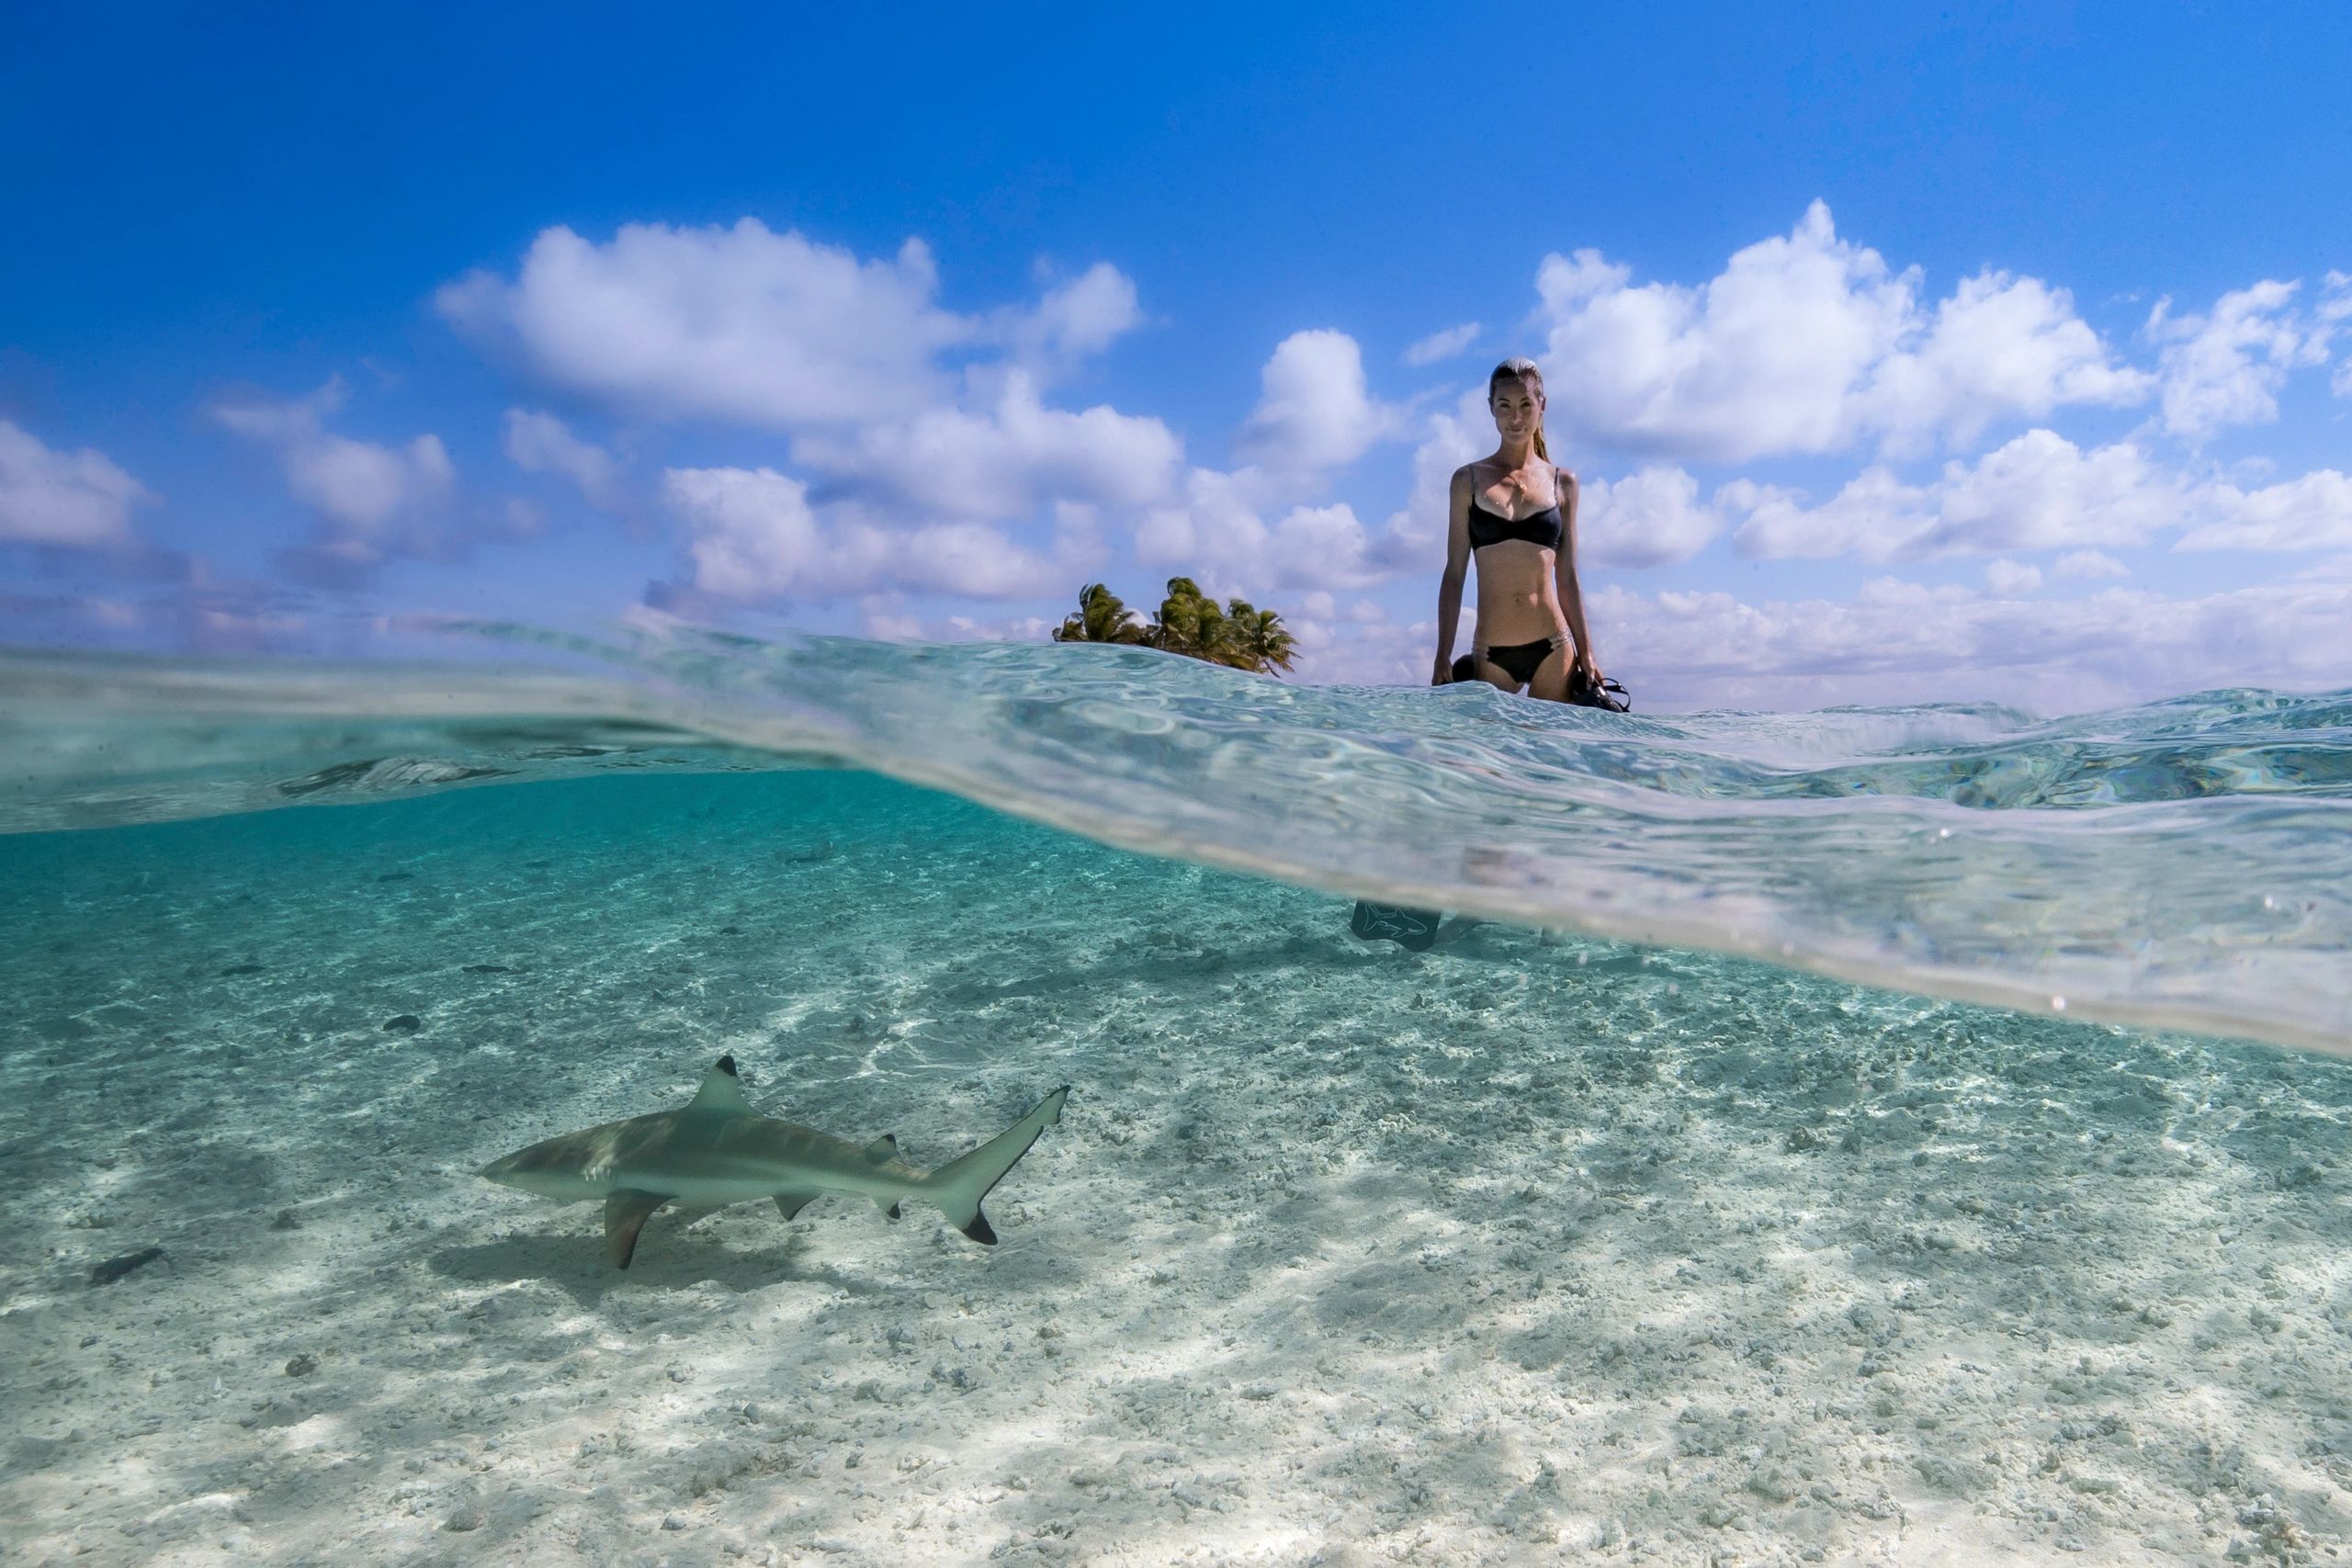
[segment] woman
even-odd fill
[[[1593,660],[1575,566],[1577,490],[1574,475],[1551,465],[1543,433],[1544,393],[1540,368],[1529,358],[1512,358],[1497,367],[1489,378],[1489,404],[1500,437],[1497,452],[1453,473],[1450,491],[1448,558],[1440,587],[1437,652],[1431,683],[1444,684],[1455,678],[1453,655],[1466,567],[1476,558],[1478,580],[1476,634],[1466,672],[1503,689],[1553,701],[1568,702],[1571,685],[1598,687],[1601,676]]]

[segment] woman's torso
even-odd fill
[[[1556,551],[1565,545],[1564,485],[1560,471],[1544,463],[1507,473],[1489,461],[1469,466],[1472,491],[1468,522],[1476,581],[1478,641],[1487,646],[1508,646],[1566,634],[1565,619],[1557,603],[1555,583]]]

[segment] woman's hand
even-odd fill
[[[1600,687],[1603,678],[1589,652],[1579,649],[1570,671],[1570,685],[1596,689]]]
[[[1451,662],[1442,654],[1436,656],[1433,665],[1431,682],[1433,686],[1453,683]]]

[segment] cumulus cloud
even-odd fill
[[[827,552],[850,551],[831,581],[896,581],[896,571],[863,560],[856,550],[927,525],[933,557],[970,548],[1017,561],[1001,534],[959,532],[966,523],[1012,523],[1069,505],[1141,507],[1169,495],[1182,464],[1182,445],[1159,420],[1125,415],[1106,404],[1071,411],[1048,406],[1041,389],[1062,367],[1102,350],[1143,321],[1133,281],[1106,263],[1047,285],[1035,303],[961,315],[938,303],[938,270],[927,247],[910,239],[892,259],[870,259],[746,219],[727,229],[629,225],[602,244],[559,227],[538,234],[513,278],[479,271],[442,289],[437,306],[462,335],[517,363],[529,377],[630,418],[723,423],[782,434],[795,484],[817,483],[832,532]],[[716,581],[807,583],[786,522],[745,535],[715,519],[736,514],[713,496],[664,491],[673,516],[701,521],[686,541]],[[546,414],[510,413],[506,450],[525,468],[570,475],[594,502],[613,506],[620,492],[616,463]]]
[[[2346,330],[2344,323],[2352,321],[2352,275],[2332,270],[2325,276],[2319,316],[2331,336]],[[2331,389],[2336,397],[2352,398],[2352,354],[2346,354],[2341,358],[2331,382]]]
[[[2270,280],[2222,295],[2210,314],[2174,317],[2167,299],[2154,306],[2146,327],[2148,337],[2165,345],[2161,354],[2161,416],[2166,431],[2193,439],[2202,438],[2228,426],[2277,419],[2277,393],[2291,369],[2325,360],[2326,332],[2311,330],[2291,310],[2299,284]]]
[[[1679,563],[1697,554],[1720,530],[1722,519],[1713,507],[1699,503],[1697,479],[1679,468],[1652,467],[1619,480],[1595,479],[1580,483],[1578,541],[1578,563],[1639,569]]]
[[[884,417],[934,400],[945,390],[936,355],[978,337],[981,326],[936,304],[937,270],[928,247],[911,239],[889,260],[869,260],[746,218],[730,228],[633,224],[601,246],[561,226],[537,235],[513,279],[479,270],[438,291],[436,308],[462,335],[511,356],[539,381],[650,419],[707,418],[771,429]]]
[[[130,516],[134,507],[154,503],[159,498],[113,461],[91,447],[70,452],[53,449],[13,422],[0,418],[0,542],[69,548],[119,549],[136,543]]]
[[[941,356],[952,350],[1007,350],[1037,373],[1043,367],[1097,352],[1141,321],[1133,282],[1104,263],[1049,289],[1035,306],[965,316],[937,303],[938,270],[928,246],[910,238],[891,259],[870,259],[746,219],[729,228],[628,224],[603,245],[560,226],[537,235],[513,279],[480,269],[439,290],[436,308],[464,337],[514,360],[533,378],[635,417],[661,420],[706,419],[775,430],[842,427],[947,401],[956,381]]]
[[[1192,574],[1213,592],[1261,595],[1282,590],[1329,590],[1367,585],[1386,575],[1371,558],[1371,539],[1349,505],[1282,504],[1279,489],[1253,470],[1228,473],[1196,468],[1188,474],[1181,496],[1147,513],[1135,532],[1135,553],[1142,564]]]
[[[1435,571],[1443,562],[1446,548],[1451,479],[1455,470],[1493,450],[1494,434],[1483,388],[1464,389],[1453,409],[1429,414],[1413,457],[1411,486],[1405,505],[1390,515],[1375,548],[1380,564],[1394,571]]]
[[[2135,544],[2186,519],[2191,489],[2126,441],[2085,452],[2052,431],[2036,428],[1971,463],[1950,462],[1929,485],[1911,486],[1883,467],[1869,468],[1824,504],[1809,507],[1792,491],[1737,480],[1718,491],[1717,504],[1747,515],[1734,537],[1741,554],[1770,558],[1828,557],[1850,553],[1876,562],[1968,553]]]
[[[14,592],[0,586],[0,623],[25,640],[68,646],[113,646],[151,649],[163,647],[221,653],[297,652],[314,649],[316,626],[303,609],[303,597],[281,585],[219,577],[199,559],[180,558],[169,581],[143,591],[119,581],[102,592]]]
[[[1996,699],[2044,712],[2066,713],[2226,684],[2334,686],[2352,656],[2352,626],[2341,581],[2291,581],[2180,600],[2118,587],[2075,601],[2007,598],[1883,583],[1851,600],[1746,603],[1724,592],[1637,594],[1613,585],[1588,597],[1600,666],[1658,704],[1792,708],[1834,704]]]
[[[1025,358],[1049,361],[1081,358],[1099,352],[1140,324],[1143,319],[1134,283],[1112,265],[1099,262],[1077,277],[1050,289],[1034,310],[1015,316],[1010,336]]]
[[[1417,367],[1423,367],[1456,356],[1466,350],[1483,330],[1480,323],[1473,321],[1442,330],[1414,342],[1404,351],[1403,359],[1407,365]]]
[[[856,479],[865,491],[935,513],[999,518],[1025,513],[1048,499],[1135,506],[1166,494],[1182,457],[1181,444],[1159,420],[1122,414],[1106,405],[1072,412],[1044,406],[1027,373],[1015,370],[1002,377],[994,404],[978,410],[941,405],[903,419],[873,421],[849,432],[810,434],[793,444],[794,458],[832,475]]]
[[[439,437],[427,433],[400,448],[345,437],[325,428],[326,418],[342,407],[347,393],[339,377],[306,399],[278,400],[254,396],[223,400],[210,411],[222,427],[275,449],[289,492],[317,515],[322,527],[309,544],[284,554],[281,564],[304,580],[327,587],[354,588],[387,558],[397,556],[435,558],[450,555],[456,543],[438,525],[455,490],[455,469]]]
[[[612,454],[601,446],[579,439],[560,419],[548,413],[509,408],[504,418],[503,449],[509,459],[525,471],[533,474],[553,473],[571,479],[591,504],[605,510],[616,510],[622,502],[618,464]]]
[[[2154,384],[2147,373],[2111,364],[2097,334],[2075,314],[2070,295],[2034,279],[1990,270],[1962,281],[1954,294],[1938,304],[1933,322],[1913,346],[1890,355],[1876,367],[1858,413],[1863,424],[1885,432],[1898,446],[1936,433],[1955,443],[1973,441],[1993,422],[2008,416],[2041,417],[2062,404],[2122,405],[2143,400]]]
[[[2038,568],[2000,558],[1986,564],[1984,570],[1987,586],[1994,594],[2007,598],[2020,597],[2039,591],[2043,585],[2043,574]]]
[[[1966,280],[1930,314],[1920,307],[1918,269],[1894,272],[1876,252],[1838,238],[1826,206],[1814,202],[1791,233],[1744,248],[1706,285],[1634,284],[1630,269],[1589,249],[1545,258],[1536,279],[1548,333],[1544,362],[1551,415],[1583,439],[1678,457],[1726,460],[1839,450],[1871,437],[1900,446],[1971,438],[1996,418],[2041,415],[2064,403],[2127,403],[2147,395],[2147,378],[2112,364],[2097,334],[2075,315],[2069,296],[2033,278],[1990,271]]]
[[[1057,593],[1068,588],[1066,565],[1024,549],[997,529],[972,523],[949,523],[906,528],[887,526],[844,507],[838,514],[820,515],[804,483],[770,468],[668,468],[663,482],[663,501],[686,532],[694,591],[712,598],[734,603],[765,603],[905,590],[991,599]]]
[[[2184,550],[2230,548],[2278,551],[2352,547],[2352,477],[2333,469],[2324,469],[2248,492],[2225,484],[2212,486],[2204,493],[2201,511],[2212,519],[2185,534],[2175,547]]]
[[[2114,557],[2098,551],[2082,550],[2061,555],[2053,564],[2053,573],[2060,578],[2125,578],[2131,575],[2129,569]]]
[[[1278,470],[1321,470],[1347,465],[1396,428],[1396,414],[1370,396],[1359,345],[1350,334],[1330,329],[1295,332],[1279,344],[1261,371],[1261,395],[1241,434],[1240,451],[1247,461]]]

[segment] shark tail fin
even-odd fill
[[[993,1246],[998,1238],[980,1208],[983,1198],[1029,1150],[1045,1128],[1058,1122],[1070,1088],[1066,1085],[1054,1090],[1003,1133],[972,1151],[931,1173],[927,1179],[928,1197],[957,1228],[974,1241]]]

